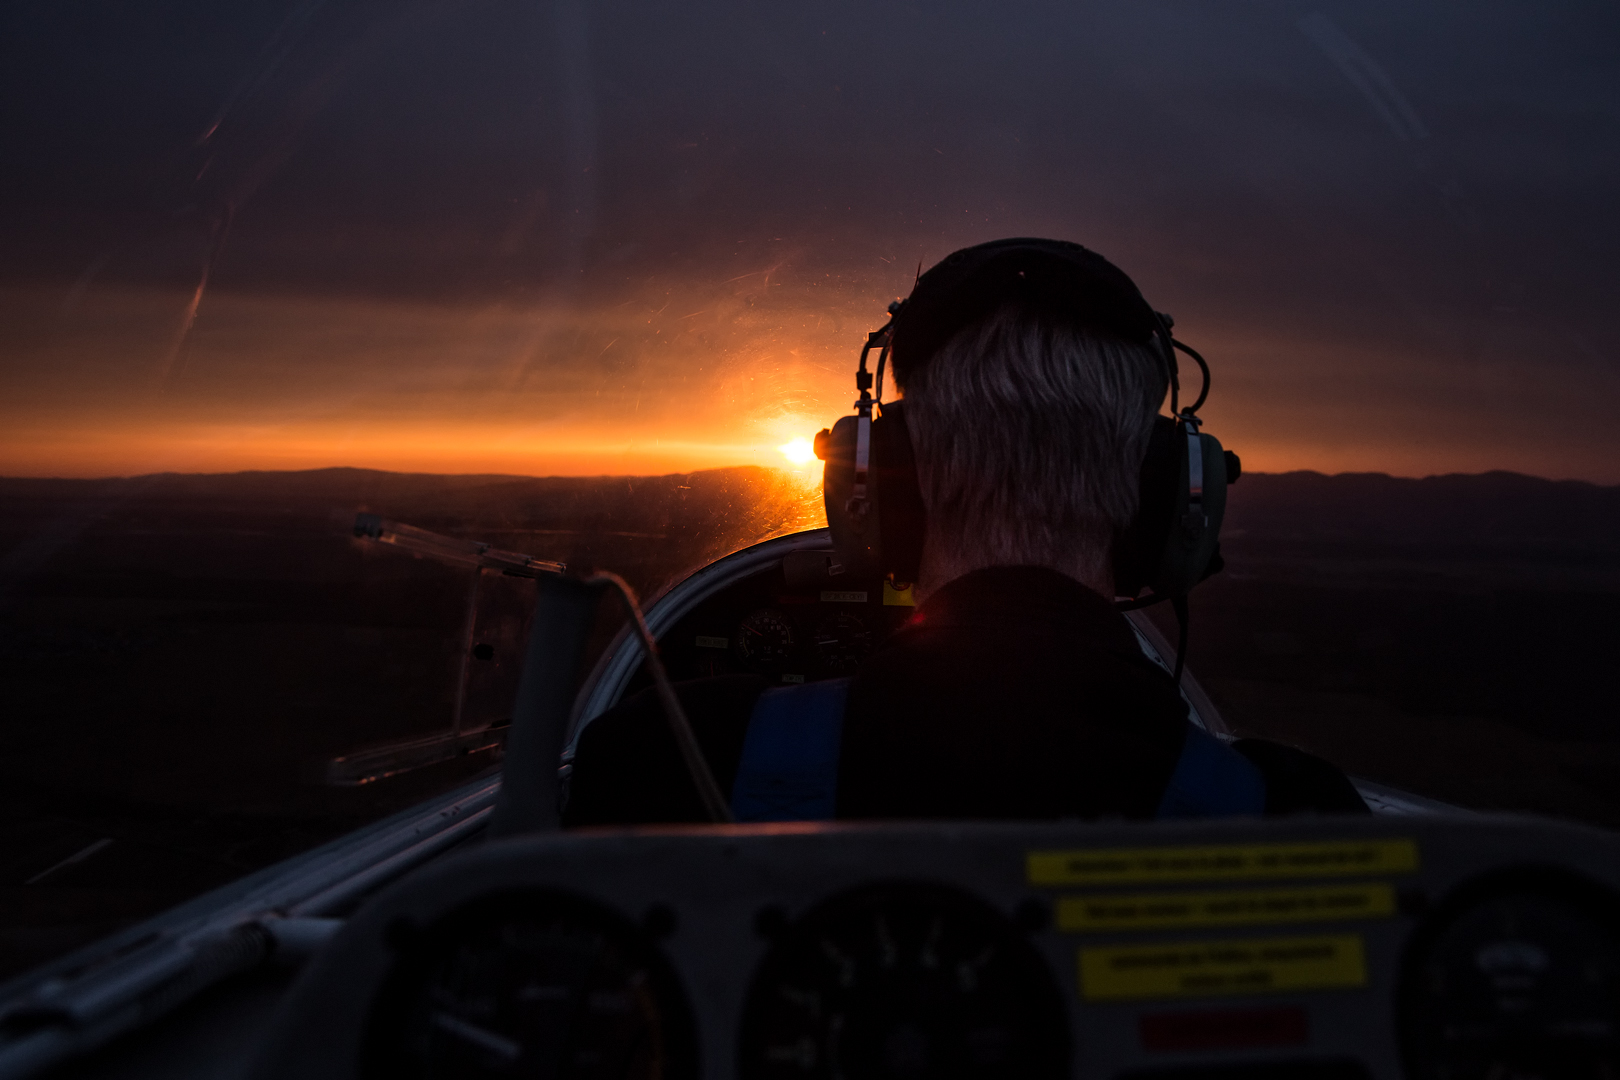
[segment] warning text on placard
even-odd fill
[[[1091,886],[1190,881],[1364,875],[1413,872],[1419,867],[1416,841],[1409,839],[1369,840],[1119,849],[1107,849],[1030,852],[1027,857],[1027,874],[1030,885]]]
[[[1059,930],[1091,933],[1381,918],[1395,914],[1396,906],[1393,887],[1383,883],[1348,884],[1300,887],[1142,894],[1103,894],[1063,897],[1057,903],[1057,923]]]
[[[1079,951],[1079,975],[1083,998],[1089,1001],[1204,997],[1360,987],[1368,982],[1363,942],[1358,934],[1210,942],[1189,942],[1085,948]]]

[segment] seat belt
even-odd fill
[[[828,820],[834,818],[842,724],[850,678],[767,689],[760,697],[751,714],[731,795],[732,811],[738,822],[762,822]]]
[[[1183,747],[1174,772],[1158,807],[1156,817],[1160,820],[1260,815],[1265,811],[1266,783],[1261,770],[1247,758],[1204,729],[1189,721]]]
[[[850,678],[766,689],[751,714],[731,795],[732,810],[738,822],[767,822],[831,820],[835,813],[841,734]],[[1265,810],[1266,783],[1258,766],[1189,720],[1181,755],[1155,815],[1159,820],[1257,815]]]

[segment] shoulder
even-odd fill
[[[562,819],[565,826],[705,821],[701,803],[684,766],[657,694],[650,688],[629,697],[588,724],[578,736]],[[752,709],[767,685],[763,678],[750,675],[731,675],[678,683],[675,688],[698,742],[722,791],[730,791]]]
[[[1371,813],[1369,808],[1347,776],[1331,763],[1292,746],[1260,739],[1239,739],[1229,745],[1258,768],[1266,783],[1265,814],[1282,815],[1304,813]]]

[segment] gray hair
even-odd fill
[[[1168,386],[1163,364],[1152,347],[1101,336],[1044,318],[1037,312],[1011,305],[953,336],[902,388],[928,522],[921,579],[926,592],[969,570],[990,566],[1038,565],[1060,570],[1099,590],[1111,584],[1111,548],[1115,533],[1130,523],[1137,509],[1140,470],[1157,409]]]

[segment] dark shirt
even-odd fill
[[[850,686],[839,755],[838,818],[1028,819],[1153,817],[1176,765],[1186,733],[1187,708],[1169,674],[1142,654],[1130,626],[1108,600],[1065,575],[1039,567],[982,569],[952,581],[934,594],[861,665]],[[588,724],[577,742],[564,825],[696,822],[706,819],[654,693],[637,694]],[[738,675],[686,682],[677,689],[721,792],[730,793],[753,706],[768,684],[762,677]],[[1365,808],[1348,783],[1330,765],[1276,744],[1260,744],[1279,765],[1262,760],[1239,745],[1268,777],[1268,812]],[[1314,786],[1332,789],[1321,799],[1306,789]],[[1285,783],[1274,794],[1273,772]]]

